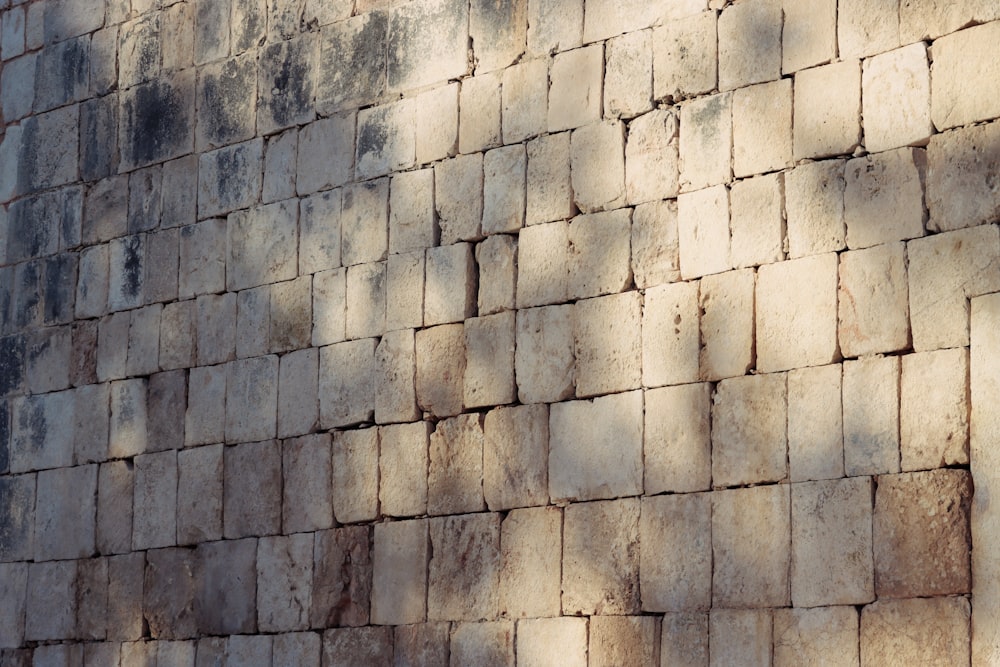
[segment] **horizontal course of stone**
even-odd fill
[[[0,665],[799,665],[1000,664],[1000,519],[989,498],[1000,482],[1000,140],[1000,3],[978,0],[0,0]]]

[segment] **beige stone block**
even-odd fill
[[[518,239],[518,266],[516,303],[518,308],[523,308],[561,302],[568,299],[569,253],[569,224],[563,220],[550,223],[531,226],[520,231]]]
[[[538,618],[519,621],[517,625],[517,650],[518,664],[524,667],[549,667],[553,665],[562,665],[566,667],[587,667],[587,649],[588,635],[587,618],[556,617],[554,618]]]
[[[700,340],[698,282],[683,282],[653,287],[645,292],[642,320],[642,364],[643,386],[650,387],[696,382],[699,378],[699,366]]]
[[[857,667],[859,663],[859,622],[857,609],[849,607],[825,607],[812,609],[779,609],[774,612],[773,626],[774,640],[773,664],[777,667],[818,667],[823,664],[832,667]]]
[[[373,579],[371,603],[371,623],[381,625],[399,625],[423,622],[426,618],[427,580],[427,568],[429,553],[428,522],[425,518],[405,521],[375,523],[373,547]]]
[[[376,373],[375,382],[376,387],[374,412],[376,423],[382,424],[414,421],[421,416],[417,405],[415,387],[415,372],[416,368],[414,334],[412,328],[385,333],[376,349],[375,356]]]
[[[476,262],[479,269],[478,290],[478,314],[485,315],[515,308],[517,261],[517,237],[511,235],[501,234],[489,237],[475,246]]]
[[[381,427],[379,433],[379,500],[381,513],[391,516],[418,516],[426,513],[428,488],[427,472],[429,461],[429,441],[431,426],[429,422],[416,422],[409,424],[394,424]]]
[[[771,664],[772,652],[772,611],[761,609],[723,609],[713,609],[709,617],[709,643],[711,667],[723,667],[727,665],[751,665],[755,667],[765,667]]]
[[[584,42],[603,40],[609,37],[645,28],[663,21],[670,21],[703,11],[708,8],[706,0],[685,0],[674,2],[659,0],[650,1],[644,0],[591,0],[587,7],[584,28]]]
[[[678,191],[678,153],[679,131],[677,115],[667,110],[655,110],[636,118],[630,122],[625,154],[626,178],[626,192],[628,203],[633,204],[676,197]]]
[[[257,572],[257,629],[261,632],[277,632],[308,629],[313,572],[313,534],[301,533],[295,535],[267,537],[258,540],[256,568]]]
[[[326,346],[320,349],[319,393],[320,399],[320,423],[323,428],[352,425],[369,421],[373,418],[375,390],[374,386],[375,350],[376,344],[374,339],[364,339]]]
[[[375,520],[378,515],[378,476],[379,454],[378,429],[373,427],[364,429],[333,432],[332,453],[333,489],[332,494],[334,517],[339,524]]]
[[[936,40],[932,48],[933,64],[931,70],[931,114],[934,125],[939,131],[957,126],[994,118],[1000,115],[1000,104],[995,95],[988,92],[995,90],[995,84],[1000,73],[1000,66],[993,56],[997,41],[1000,37],[1000,23],[993,22],[959,31]]]
[[[411,625],[394,628],[394,660],[396,665],[444,665],[448,663],[449,657],[451,624],[447,622],[437,622]]]
[[[787,478],[787,448],[786,435],[787,413],[787,394],[785,374],[762,374],[727,379],[720,382],[713,398],[712,421],[712,477],[714,485],[725,486],[781,481]]]
[[[574,330],[576,366],[576,395],[582,397],[624,391],[640,387],[642,362],[641,321],[642,296],[634,291],[579,301],[574,305]]]
[[[844,476],[843,420],[842,397],[842,369],[839,365],[790,370],[787,376],[788,410],[788,439],[789,479],[794,482],[818,479],[834,479]]]
[[[584,18],[584,0],[529,0],[528,9],[527,49],[531,55],[540,56],[577,47],[581,44]]]
[[[504,70],[502,77],[502,135],[504,144],[513,144],[544,133],[548,126],[547,122],[549,75],[548,60],[542,58],[523,61]],[[480,150],[483,146],[474,150]]]
[[[463,623],[455,624],[451,637],[449,666],[456,667],[463,665],[494,665],[498,667],[513,667],[515,662],[514,647],[514,623],[510,621],[497,621],[493,622]]]
[[[640,30],[610,39],[606,44],[604,71],[604,117],[632,118],[652,109],[652,80],[650,73],[653,67],[652,30]]]
[[[302,198],[299,203],[299,244],[298,271],[300,275],[313,273],[341,266],[342,206],[342,190],[338,188]]]
[[[713,587],[713,607],[763,608],[789,606],[790,522],[790,502],[788,485],[771,485],[749,488],[718,491],[712,494]]]
[[[839,340],[843,355],[850,357],[901,350],[909,346],[910,340],[905,248],[903,243],[892,243],[844,253],[840,255],[840,284],[838,294],[838,318]]]
[[[893,598],[965,594],[971,590],[969,519],[972,497],[972,480],[968,471],[944,469],[880,477],[875,499],[873,529],[876,595],[880,598]]]
[[[707,493],[666,495],[642,498],[639,532],[642,547],[640,551],[640,586],[643,612],[684,611],[706,611],[711,607],[712,571],[711,544],[711,497]]]
[[[425,286],[425,251],[412,251],[408,253],[390,255],[386,262],[386,331],[394,331],[400,329],[423,327]]]
[[[562,591],[562,611],[564,615],[629,614],[638,613],[640,605],[639,592],[639,564],[638,559],[640,502],[636,497],[616,500],[571,504],[564,511]]]
[[[228,540],[244,537],[250,537],[280,533],[282,482],[280,445],[276,440],[241,444],[225,448],[223,462],[224,469],[223,488],[223,535]]]
[[[517,62],[524,53],[526,46],[527,18],[527,0],[516,0],[498,5],[491,2],[471,2],[469,29],[470,42],[474,47],[476,72],[501,69]]]
[[[901,470],[908,471],[969,464],[969,409],[968,394],[969,360],[968,351],[962,348],[910,354],[902,357],[902,372],[900,386],[900,442]]]
[[[549,493],[553,502],[568,500],[589,500],[641,494],[642,490],[642,440],[643,396],[640,390],[597,398],[590,401],[573,401],[553,404],[550,409],[549,474]]]
[[[973,23],[985,23],[1000,17],[1000,8],[988,0],[961,0],[956,2],[933,0],[921,2],[905,1],[900,3],[900,41],[904,44],[929,38],[933,39],[960,29]]]
[[[864,133],[866,150],[876,152],[907,145],[924,144],[935,130],[931,122],[931,102],[930,75],[926,44],[917,43],[864,60],[862,73]]]
[[[502,616],[510,618],[526,618],[558,616],[560,611],[562,538],[562,510],[554,507],[538,507],[534,508],[513,510],[503,519],[500,538],[501,564],[499,583],[499,611]]]
[[[860,627],[860,653],[862,664],[932,664],[949,665],[970,664],[970,603],[964,596],[926,599],[882,600],[866,607],[862,612]]]
[[[329,271],[321,272],[314,275],[313,284],[313,316],[312,343],[315,347],[344,341],[346,337],[346,314],[347,310],[346,283],[346,269],[336,269]]]
[[[779,173],[760,176],[733,183],[730,192],[730,226],[731,230],[730,249],[730,263],[736,268],[741,268],[781,261],[784,257],[785,230],[784,199],[784,174]]]
[[[483,427],[484,438],[483,451],[483,491],[488,508],[492,511],[504,510],[517,507],[543,505],[548,502],[548,407],[543,404],[494,409],[486,415]]]
[[[790,165],[792,158],[792,82],[789,78],[736,90],[733,94],[732,109],[733,172],[736,178],[783,169]]]
[[[990,225],[939,234],[909,242],[907,246],[910,312],[913,345],[914,351],[921,351],[967,345],[969,340],[969,298],[1000,290],[1000,237],[996,226]]]
[[[459,104],[460,113],[459,132],[459,152],[464,153],[472,153],[496,146],[501,145],[501,82],[508,69],[503,72],[492,72],[464,79],[461,84]]]
[[[754,365],[754,326],[756,273],[751,269],[746,269],[702,277],[700,289],[701,333],[702,346],[700,360],[702,380],[714,380],[742,375]]]
[[[497,618],[499,597],[500,552],[500,515],[493,513],[475,514],[430,518],[431,557],[428,569],[428,620],[492,620]]]
[[[333,526],[332,496],[332,465],[330,436],[326,434],[312,434],[288,440],[282,444],[283,493],[282,498],[282,531],[286,534],[328,529]]]
[[[711,440],[710,429],[711,387],[706,383],[654,389],[645,391],[644,444],[644,489],[646,494],[708,490],[711,485]]]
[[[631,234],[631,247],[633,280],[637,288],[642,289],[665,283],[680,280],[678,237],[677,204],[675,199],[638,205],[633,211]]]
[[[873,3],[867,0],[841,0],[838,4],[837,27],[840,58],[856,58],[885,52],[896,48],[900,45],[898,3]]]
[[[837,55],[837,0],[784,0],[783,7],[784,23],[782,33],[782,73],[787,74],[812,66],[826,63],[835,59]]]
[[[568,227],[569,258],[568,297],[572,299],[586,298],[606,294],[620,293],[630,285],[630,246],[631,226],[630,211],[626,209],[617,210],[578,216],[571,221]]]
[[[226,395],[226,441],[230,443],[257,441],[275,437],[276,433],[278,378],[279,364],[277,356],[270,356],[239,360],[227,364]]]
[[[884,153],[848,160],[845,172],[846,187],[844,208],[848,248],[858,248],[923,236],[926,216],[923,200],[923,185],[926,166],[926,152],[921,149],[904,148]]]
[[[625,125],[619,121],[601,121],[573,130],[571,142],[571,174],[575,203],[582,213],[619,208],[625,200]]]
[[[344,266],[385,260],[388,244],[388,212],[389,178],[381,178],[349,185],[344,187],[342,192],[341,223],[341,247],[342,261]]]
[[[535,138],[527,143],[527,176],[525,225],[533,225],[571,217],[575,212],[570,170],[570,132],[564,132]]]
[[[517,382],[519,400],[523,403],[553,402],[572,397],[574,392],[575,367],[573,321],[573,305],[566,305],[519,310],[516,318],[515,375]]]
[[[434,165],[435,200],[442,245],[449,245],[459,241],[476,240],[481,234],[481,223],[483,211],[483,156],[480,152],[439,162]]]
[[[718,78],[717,19],[715,10],[693,14],[683,18],[667,21],[653,29],[653,97],[658,100],[677,101],[686,97],[707,93],[716,88]]]
[[[312,557],[314,573],[312,583],[310,619],[312,627],[360,626],[369,624],[372,586],[372,534],[370,526],[361,525],[316,532]]]
[[[504,232],[515,232],[524,225],[526,198],[526,180],[527,158],[525,146],[521,143],[488,151],[483,158],[483,169],[484,175],[482,232],[486,235]]]
[[[429,455],[427,512],[431,515],[453,514],[482,511],[486,508],[483,493],[483,460],[484,440],[483,427],[478,414],[472,413],[440,421],[430,436]]]
[[[479,407],[513,402],[517,396],[514,373],[515,314],[512,310],[492,315],[467,319],[465,324],[466,346],[466,366],[463,381],[463,402],[466,407]]]
[[[417,331],[415,335],[416,365],[416,393],[418,405],[424,410],[436,416],[451,416],[460,413],[463,407],[464,386],[463,382],[466,364],[465,333],[463,324],[451,324]]]
[[[594,616],[590,621],[589,646],[590,665],[608,667],[627,664],[648,665],[657,664],[659,655],[659,619],[651,616]]]
[[[730,270],[730,194],[724,184],[698,191],[683,193],[678,197],[678,229],[681,278],[689,279]]]
[[[196,333],[195,341],[197,349],[198,365],[217,364],[233,360],[236,356],[237,318],[237,294],[232,291],[223,294],[215,295],[202,295],[196,300],[197,316],[195,325]]]
[[[781,75],[782,57],[782,0],[750,0],[725,7],[718,18],[719,60],[719,89],[725,91],[757,83],[779,79]]]
[[[732,177],[731,159],[733,138],[732,131],[732,93],[721,93],[686,102],[681,105],[679,153],[679,185],[681,192],[689,192],[730,181]]]
[[[550,133],[582,126],[601,120],[602,104],[602,81],[604,74],[604,50],[600,44],[592,45],[556,54],[553,58],[549,74],[549,96],[547,128]]]
[[[380,336],[385,330],[386,296],[386,261],[355,265],[347,268],[346,277],[346,291],[345,334],[348,339],[355,339]]]
[[[709,663],[709,615],[705,613],[666,613],[661,620],[660,658],[662,665],[690,665],[694,667],[707,667]]]
[[[1000,171],[1000,123],[994,122],[933,135],[928,146],[928,165],[925,197],[929,213],[928,229],[932,231],[947,231],[994,221],[1000,217],[1000,191],[993,184],[994,175]]]
[[[760,267],[756,291],[757,363],[758,371],[767,372],[805,366],[823,365],[839,359],[836,318],[837,310],[838,255],[832,253],[796,259]]]
[[[899,472],[899,386],[900,366],[899,357],[877,358],[843,362],[843,388],[844,468],[847,476],[883,474]]]
[[[391,628],[373,627],[353,627],[351,628],[337,628],[326,630],[323,634],[322,664],[331,667],[351,667],[355,665],[369,665],[373,667],[388,667],[392,661],[393,641]],[[402,5],[407,8],[414,5]]]
[[[798,72],[794,75],[793,130],[793,159],[798,160],[850,153],[859,145],[861,137],[861,69],[859,60],[847,60]]]
[[[459,114],[459,95],[460,87],[456,82],[424,92],[414,98],[416,130],[415,145],[417,164],[425,164],[452,156],[456,153],[458,146]]]
[[[433,247],[437,242],[439,234],[435,223],[434,200],[434,171],[431,167],[418,170],[396,173],[392,178],[389,197],[389,253],[399,253]]]
[[[312,314],[312,275],[304,275],[297,279],[271,285],[269,312],[269,352],[278,353],[305,348],[310,345]]]
[[[785,210],[789,257],[794,258],[808,255],[840,250],[846,246],[846,229],[844,219],[844,194],[846,186],[844,175],[845,162],[840,160],[831,160],[801,164],[785,174]]]

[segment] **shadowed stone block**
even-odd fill
[[[347,626],[361,626],[369,623],[370,602],[372,598],[372,551],[370,547],[371,532],[367,526],[351,526],[316,533],[313,555],[313,574],[311,596],[310,625],[316,628]]]
[[[223,634],[252,633],[256,631],[256,561],[257,539],[240,540],[203,543],[197,547],[197,572],[194,609],[199,633],[208,634]]]

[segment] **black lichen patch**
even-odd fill
[[[123,240],[124,261],[122,267],[122,294],[130,300],[139,298],[143,280],[143,253],[144,247],[142,236],[136,235]]]
[[[43,319],[45,324],[58,324],[73,321],[74,309],[75,289],[77,273],[77,257],[73,254],[65,253],[48,258],[45,263],[44,276],[44,283],[45,287]]]
[[[4,396],[20,390],[23,384],[25,345],[23,336],[19,334],[0,339],[0,396]]]
[[[222,146],[247,139],[254,135],[256,84],[256,63],[250,56],[228,60],[216,71],[202,74],[199,92],[198,115],[199,141],[206,147]]]
[[[379,156],[383,154],[389,141],[386,113],[384,109],[380,109],[370,116],[365,123],[360,124],[357,149],[358,161],[362,161],[363,156]]]
[[[261,59],[263,69],[260,94],[262,110],[266,110],[274,129],[278,129],[310,121],[313,115],[312,103],[313,91],[309,62],[309,54],[311,42],[307,41],[311,36],[276,44],[266,49]]]
[[[263,0],[233,0],[233,15],[240,17],[240,21],[235,21],[232,26],[233,44],[232,42],[233,53],[240,53],[254,47],[265,35],[266,24],[267,18]]]
[[[116,173],[118,161],[118,139],[117,135],[118,109],[114,95],[86,101],[81,107],[80,126],[81,148],[80,177],[85,181],[95,181]]]
[[[9,452],[10,430],[10,411],[8,402],[0,400],[0,474],[4,474],[8,472],[9,468]]]
[[[8,263],[14,263],[54,252],[58,244],[59,201],[51,202],[58,197],[50,192],[39,196],[16,201],[9,207],[9,225],[7,259]]]
[[[386,12],[374,11],[345,23],[335,24],[324,34],[321,58],[321,78],[318,84],[317,95],[321,113],[330,113],[344,109],[351,109],[375,102],[384,94],[386,86],[388,19]]]
[[[37,260],[18,265],[15,276],[15,283],[16,295],[13,308],[16,329],[23,329],[37,324],[41,302],[40,285],[41,263]]]
[[[88,94],[90,66],[90,38],[87,36],[69,40],[50,46],[43,50],[36,62],[35,89],[34,107],[36,111],[45,111],[65,104],[83,99]]]
[[[141,167],[178,156],[189,150],[191,134],[191,106],[188,93],[176,81],[159,80],[135,87],[124,100],[122,113],[123,129],[122,160],[127,168]]]

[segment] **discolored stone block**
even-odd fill
[[[139,552],[108,558],[108,599],[107,640],[112,641],[134,641],[140,639],[143,634],[142,611],[145,553]]]
[[[471,4],[469,27],[469,36],[475,48],[476,69],[477,73],[504,68],[518,61],[526,49],[527,18],[528,0],[505,0],[499,3],[486,0],[477,0]]]
[[[256,564],[257,586],[257,618],[259,631],[279,631],[302,630],[309,627],[313,573],[313,534],[301,533],[296,535],[266,537],[259,539]]]
[[[73,414],[74,398],[72,390],[48,394],[15,398],[12,403],[12,421],[10,447],[10,471],[15,473],[38,469],[68,466],[72,464],[73,418],[66,419]]]
[[[356,116],[352,113],[334,116],[314,121],[299,130],[299,144],[297,154],[297,166],[296,189],[300,195],[342,185],[350,181],[354,172],[354,147],[356,123]]]
[[[844,440],[842,386],[842,367],[837,365],[792,370],[787,374],[788,390],[788,443],[789,479],[794,482],[817,479],[834,479],[844,476]]]
[[[311,597],[310,623],[313,628],[368,625],[372,588],[372,552],[370,548],[371,530],[364,526],[353,526],[324,531],[316,533],[313,555],[313,575]]]
[[[176,519],[178,475],[177,466],[177,455],[174,450],[140,455],[135,458],[134,505],[132,540],[133,550],[149,549],[176,545]]]
[[[318,68],[319,75],[316,84],[316,105],[319,112],[325,115],[337,111],[364,106],[381,98],[385,92],[386,78],[388,13],[380,11],[372,11],[336,22],[321,29]]]
[[[429,554],[428,522],[425,518],[407,521],[377,523],[374,528],[373,567],[373,578],[371,602],[371,623],[381,625],[398,625],[423,622],[426,618],[427,606],[427,566]]]
[[[641,544],[639,569],[642,611],[707,611],[711,606],[712,571],[711,550],[711,495],[701,493],[648,497],[642,499],[639,526],[639,537]]]
[[[569,252],[568,294],[569,298],[583,298],[621,292],[628,287],[630,279],[630,253],[629,246],[631,220],[627,209],[578,216],[571,221],[568,227]]]
[[[227,448],[224,454],[224,536],[228,539],[279,533],[281,518],[281,458],[279,444],[274,441],[241,444]]]
[[[889,352],[904,349],[910,341],[905,249],[902,242],[842,253],[840,259],[840,283],[838,293],[838,330],[841,349],[846,356],[861,356],[866,354]]]
[[[861,134],[861,69],[859,60],[846,60],[798,72],[794,76],[793,125],[793,159],[798,159],[851,153],[860,142]],[[841,40],[841,56],[847,58],[844,48]],[[847,12],[840,12],[838,16],[842,21]]]
[[[348,425],[369,421],[373,418],[375,389],[373,380],[376,344],[374,338],[340,343],[321,348],[320,355],[319,387],[320,403],[320,425],[325,428]]]
[[[101,464],[99,471],[98,486],[96,532],[96,547],[101,554],[124,553],[131,551],[134,483],[134,466],[124,461],[113,461]]]
[[[417,331],[415,335],[416,369],[416,394],[419,407],[437,416],[452,416],[462,412],[464,389],[463,382],[466,364],[465,333],[464,324],[451,324]]]
[[[222,539],[223,530],[223,482],[224,478],[223,445],[219,444],[183,450],[177,453],[177,544],[187,545]]]
[[[724,91],[752,84],[779,79],[781,74],[782,54],[782,26],[783,20],[781,0],[757,0],[753,2],[725,7],[718,18],[719,60],[719,88]]]
[[[466,347],[466,364],[463,382],[464,403],[466,407],[479,407],[513,402],[516,395],[514,373],[515,312],[508,311],[492,315],[467,319],[465,325]]]
[[[467,414],[438,422],[437,426],[430,436],[428,480],[428,513],[434,515],[481,511],[485,508],[483,493],[483,457],[484,437],[482,423],[478,414]]]
[[[773,621],[774,645],[774,665],[786,666],[801,664],[809,665],[826,664],[847,667],[859,664],[858,611],[845,606],[808,609],[775,609]]]
[[[461,77],[468,73],[469,6],[462,0],[432,0],[427,2],[397,6],[390,12],[388,33],[392,42],[407,46],[406,48],[390,49],[387,64],[388,89],[393,92],[416,88],[429,84]]]
[[[690,192],[729,181],[732,175],[731,159],[732,151],[732,115],[733,93],[723,93],[690,101],[681,105],[679,151],[680,167],[679,184],[681,192]]]
[[[500,567],[500,517],[496,514],[473,514],[429,519],[431,556],[428,568],[428,620],[490,620],[496,618],[498,611],[498,587]],[[454,559],[451,554],[464,554],[462,559]]]
[[[899,472],[899,385],[900,363],[897,357],[845,361],[843,367],[843,386],[844,468],[848,476]]]
[[[118,141],[121,153],[120,170],[125,171],[178,157],[190,152],[194,146],[194,127],[195,89],[194,70],[190,69],[167,77],[138,85],[123,92],[120,97],[119,128]]]
[[[411,99],[403,99],[396,102],[358,111],[355,172],[358,178],[369,178],[385,175],[395,171],[412,167],[415,162],[415,111]]]
[[[699,379],[700,329],[698,283],[688,282],[650,288],[645,293],[642,316],[642,363],[643,385],[649,387],[693,382]]]
[[[36,550],[34,545],[36,482],[36,474],[8,475],[0,478],[0,538],[0,562],[7,562],[31,559]]]
[[[27,592],[25,610],[24,640],[29,641],[71,639],[75,633],[76,614],[77,610],[76,597],[77,560],[63,560],[28,564]]]
[[[498,622],[457,623],[451,637],[451,659],[454,664],[485,664],[511,667],[514,663],[514,624],[509,621],[496,621]]]
[[[1000,212],[1000,198],[989,182],[1000,165],[1000,125],[996,122],[932,135],[927,150],[928,164],[925,196],[929,215],[927,225],[929,230],[946,231],[980,224],[994,220]]]
[[[198,632],[205,634],[243,634],[256,632],[256,565],[257,539],[243,539],[204,543],[199,545],[196,552],[197,571],[194,608]]]
[[[583,212],[593,212],[618,208],[624,203],[626,194],[625,183],[625,125],[619,121],[598,121],[573,130],[571,141],[571,178],[575,204]]]
[[[297,267],[297,205],[291,200],[268,205],[235,214],[230,218],[228,226],[229,244],[229,253],[226,267],[227,289],[233,291],[264,284],[295,278]]]
[[[926,216],[923,201],[923,185],[926,166],[925,150],[905,148],[847,161],[845,174],[846,184],[844,213],[847,226],[847,243],[849,248],[858,248],[923,236]]]
[[[644,491],[648,494],[708,490],[711,482],[711,442],[710,427],[711,389],[709,384],[693,384],[647,390],[644,395],[645,410],[644,425]]]
[[[255,135],[257,86],[256,54],[245,54],[233,58],[205,65],[199,71],[197,93],[197,114],[196,149],[200,152],[250,139]]]
[[[595,616],[590,621],[589,656],[591,665],[609,666],[634,663],[639,664],[655,664],[659,656],[659,641],[660,629],[659,619],[648,616]]]
[[[149,626],[151,637],[159,640],[196,637],[197,631],[194,607],[197,570],[197,552],[189,549],[152,549],[147,555],[143,591],[143,609],[144,617]],[[160,642],[160,649],[168,642]]]
[[[319,51],[319,41],[313,33],[304,33],[294,39],[271,44],[262,50],[258,76],[257,129],[261,135],[295,125],[302,125],[314,119],[315,65]]]
[[[881,600],[864,608],[862,613],[860,627],[860,652],[862,664],[890,663],[911,664],[963,664],[969,661],[970,605],[965,597],[944,597],[942,598],[898,600]]]
[[[564,510],[562,610],[566,615],[624,614],[637,613],[640,607],[639,590],[639,521],[640,503],[638,499],[630,498],[608,501],[571,504]]]
[[[334,433],[332,452],[333,480],[333,504],[334,516],[339,523],[349,523],[374,520],[378,514],[378,429],[373,427],[364,429]]]
[[[364,664],[374,667],[389,667],[392,660],[392,629],[379,627],[363,627],[361,628],[342,628],[327,630],[323,634],[322,664],[332,667],[347,667]]]
[[[416,665],[447,664],[449,657],[450,633],[450,623],[444,622],[407,625],[395,628],[393,633],[394,639],[393,653],[395,665],[404,666]]]

